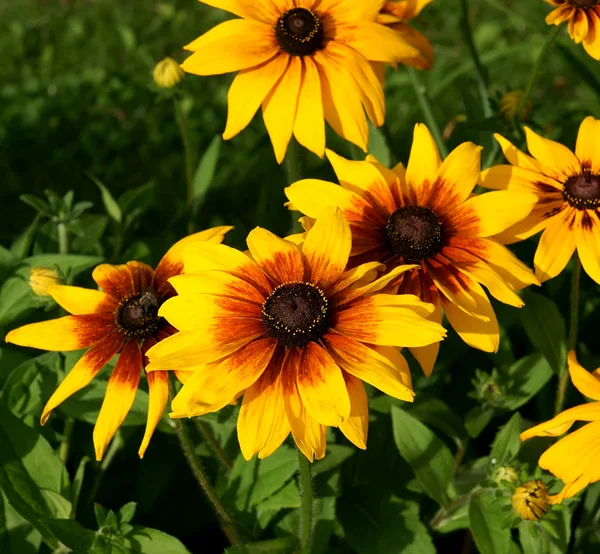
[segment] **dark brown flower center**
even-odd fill
[[[311,55],[323,47],[323,26],[321,20],[313,11],[303,8],[293,8],[284,13],[279,19],[275,28],[275,35],[281,50],[292,56],[302,56]]]
[[[584,172],[581,174],[575,175],[569,178],[564,184],[563,195],[565,200],[573,207],[579,210],[590,209],[594,209],[600,205],[600,175],[596,175],[589,172]]]
[[[600,0],[567,0],[572,6],[577,8],[588,9],[593,7],[598,4]]]
[[[156,291],[150,286],[142,295],[127,299],[120,304],[116,314],[116,323],[128,339],[134,338],[142,340],[150,336],[156,332],[164,320],[158,316],[159,302]]]
[[[442,223],[436,214],[428,208],[419,206],[405,206],[397,210],[389,217],[386,228],[389,244],[394,253],[403,258],[405,262],[414,263],[433,256],[439,252],[442,246],[443,232]]]
[[[310,283],[302,282],[290,282],[278,286],[264,302],[262,308],[262,316],[269,335],[287,348],[305,346],[308,342],[318,340],[328,329],[327,317],[328,313],[328,302],[322,290]]]

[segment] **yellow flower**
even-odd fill
[[[564,482],[565,486],[560,493],[549,497],[549,503],[555,504],[573,496],[590,484],[600,480],[600,368],[589,374],[578,362],[574,351],[570,351],[568,358],[568,365],[572,383],[583,395],[597,401],[565,410],[551,420],[531,428],[521,434],[523,441],[535,436],[544,436],[557,437],[567,432],[576,421],[590,422],[561,439],[542,454],[538,462],[540,467],[549,471]]]
[[[527,144],[532,157],[523,153],[500,135],[495,135],[511,165],[496,166],[482,172],[482,186],[493,189],[506,189],[510,191],[528,191],[537,195],[538,200],[530,214],[496,238],[506,244],[523,240],[543,230],[534,260],[536,275],[543,282],[559,274],[569,262],[576,247],[584,269],[593,280],[600,284],[600,152],[598,138],[600,134],[600,121],[588,116],[581,124],[574,154],[566,147],[556,142],[543,138],[526,127]]]
[[[181,82],[185,75],[185,73],[176,61],[168,57],[158,63],[153,70],[153,77],[154,81],[159,87],[168,89],[172,88]]]
[[[67,398],[90,383],[96,375],[115,355],[120,354],[108,383],[104,400],[94,429],[93,438],[97,460],[101,460],[106,448],[129,411],[134,401],[140,378],[140,373],[145,364],[144,354],[153,345],[178,331],[156,314],[159,306],[175,293],[167,279],[182,272],[183,266],[181,255],[183,247],[198,242],[222,242],[225,233],[232,227],[217,227],[188,237],[175,244],[162,259],[155,270],[143,263],[133,262],[117,266],[102,264],[94,269],[92,276],[102,291],[71,286],[53,285],[47,290],[56,302],[72,315],[48,321],[23,326],[8,333],[6,342],[51,351],[69,351],[89,348],[64,379],[44,407],[40,424],[45,424],[52,411]],[[152,435],[163,414],[168,397],[168,381],[166,372],[153,372],[146,375],[149,389],[148,416],[146,430],[139,453],[142,458]],[[178,374],[181,381],[185,380],[185,374]]]
[[[34,293],[38,296],[50,296],[48,289],[51,285],[59,284],[61,281],[59,274],[53,269],[36,267],[31,269],[29,283]]]
[[[568,31],[571,38],[578,44],[582,43],[587,53],[596,60],[600,60],[600,0],[544,0],[556,8],[546,16],[546,23],[549,25],[559,25],[564,22],[568,21]]]
[[[291,432],[300,450],[311,460],[325,456],[327,426],[337,426],[358,448],[366,448],[368,421],[368,403],[362,380],[397,398],[410,402],[414,397],[408,364],[395,346],[423,347],[444,338],[444,328],[426,319],[434,307],[410,295],[375,294],[392,279],[413,266],[399,266],[389,276],[374,280],[382,265],[371,262],[346,271],[351,245],[350,227],[340,211],[329,208],[321,215],[304,240],[302,247],[258,227],[247,236],[249,255],[223,245],[197,244],[184,253],[185,274],[169,280],[179,295],[166,302],[158,313],[181,331],[150,349],[148,371],[170,369],[194,372],[172,402],[172,417],[194,417],[218,410],[244,394],[236,429],[242,453],[248,461],[256,452],[261,459],[275,451]]]
[[[535,521],[539,519],[544,515],[548,508],[548,492],[544,483],[540,480],[532,480],[516,488],[512,498],[512,507],[519,517],[525,520]]]
[[[504,93],[500,100],[500,112],[503,117],[511,122],[516,117],[518,108],[523,98],[524,92],[521,90],[514,90]],[[533,108],[532,102],[528,99],[519,117],[519,121],[525,121],[530,115]]]
[[[401,0],[399,1],[386,1],[381,9],[376,21],[382,24],[387,25],[397,33],[406,42],[418,50],[419,54],[418,56],[405,59],[400,61],[405,65],[421,69],[430,69],[434,60],[434,52],[431,44],[427,38],[421,33],[407,24],[407,22],[417,17],[423,8],[429,4],[432,0]],[[376,69],[380,74],[383,70],[382,67]],[[376,65],[383,66],[383,64]]]
[[[350,262],[352,266],[368,262],[382,262],[388,270],[405,263],[419,264],[420,270],[411,270],[390,284],[399,292],[413,294],[437,307],[431,318],[440,323],[442,307],[450,323],[467,344],[485,351],[496,352],[499,344],[499,327],[491,304],[480,283],[486,286],[494,297],[503,302],[518,307],[524,304],[515,291],[537,281],[531,272],[507,248],[488,238],[526,216],[535,202],[535,196],[529,193],[510,191],[471,196],[480,173],[480,147],[470,143],[459,145],[442,164],[435,141],[426,126],[419,123],[415,128],[414,139],[407,168],[400,164],[390,171],[371,157],[364,161],[349,161],[330,151],[326,152],[341,185],[310,179],[295,183],[285,190],[292,207],[313,218],[324,206],[333,205],[343,210],[352,229],[353,245]],[[438,344],[411,350],[426,374],[430,375],[438,353]]]
[[[262,105],[263,118],[279,163],[283,161],[292,133],[303,146],[322,157],[325,149],[325,119],[336,133],[366,151],[368,140],[368,129],[365,111],[376,128],[384,123],[385,107],[382,87],[368,61],[393,63],[418,55],[417,51],[390,29],[375,22],[383,1],[345,0],[271,0],[265,3],[254,0],[200,0],[206,4],[226,10],[242,18],[223,22],[185,47],[193,53],[182,65],[185,71],[199,75],[212,75],[239,71],[231,86],[228,96],[229,112],[223,139],[230,139],[245,128]]]

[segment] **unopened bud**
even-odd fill
[[[167,89],[174,87],[180,83],[184,77],[185,73],[176,61],[171,58],[165,58],[156,65],[153,71],[153,77],[154,81],[159,87]]]
[[[48,289],[50,286],[61,283],[61,279],[57,271],[47,268],[33,267],[31,271],[29,283],[34,293],[38,296],[49,296]]]

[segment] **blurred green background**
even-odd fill
[[[157,2],[145,0],[0,0],[0,244],[8,249],[19,238],[33,237],[28,254],[57,252],[56,225],[42,217],[28,236],[36,211],[19,197],[24,194],[42,197],[47,188],[61,195],[73,190],[75,201],[93,203],[70,228],[71,251],[116,263],[134,259],[155,264],[173,242],[187,233],[185,166],[181,137],[174,116],[172,92],[159,89],[152,81],[153,66],[166,56],[184,60],[183,46],[229,15],[191,0]],[[485,146],[484,161],[500,163],[491,134],[498,131],[519,143],[510,125],[498,114],[498,100],[506,91],[524,87],[535,59],[550,30],[543,22],[550,7],[540,0],[472,0],[470,13],[474,37],[487,77],[491,114],[484,114],[472,62],[461,29],[459,0],[435,0],[414,23],[433,43],[437,58],[432,71],[420,75],[450,148],[468,139]],[[215,175],[197,205],[196,230],[226,223],[237,227],[226,242],[241,247],[246,233],[258,224],[282,235],[290,230],[290,214],[283,208],[286,168],[277,165],[260,116],[234,140],[218,145],[227,114],[227,91],[232,75],[203,78],[188,75],[175,92],[188,120],[196,163],[211,144],[219,148]],[[172,432],[157,433],[142,463],[135,456],[143,428],[125,427],[123,447],[103,477],[95,500],[115,510],[130,499],[139,503],[136,521],[180,537],[193,552],[220,552],[226,544],[186,469]],[[572,147],[580,121],[587,115],[600,116],[600,74],[597,64],[563,34],[549,56],[533,92],[530,126]],[[373,133],[371,150],[386,163],[407,162],[415,122],[424,121],[406,70],[389,71],[386,85],[387,119],[385,131]],[[416,382],[463,414],[477,402],[464,400],[476,367],[490,370],[497,362],[474,350],[460,360],[467,347],[451,336],[442,349],[441,367],[429,383]],[[365,468],[377,474],[378,456],[389,437],[388,421],[373,426],[370,450],[345,478],[360,498],[362,487],[389,487],[366,479]],[[334,180],[327,162],[303,151],[302,175]],[[26,354],[13,348],[0,356],[0,386]],[[567,276],[563,275],[544,287],[566,314]],[[90,450],[91,424],[78,425],[72,447],[78,456]],[[519,326],[505,345],[517,359],[531,350]],[[584,310],[583,340],[595,340],[594,300]],[[123,210],[122,221],[117,222],[94,179],[101,181]],[[348,158],[357,153],[331,133],[327,145]],[[551,404],[553,390],[547,390],[529,408],[531,417]],[[396,453],[381,475],[410,470]],[[514,310],[499,307],[499,317],[507,329],[518,318]],[[453,535],[437,538],[436,546],[454,551],[459,545]],[[535,244],[525,243],[516,249],[530,266]],[[493,433],[472,448],[471,454],[486,455]],[[27,310],[11,326],[49,315]],[[584,278],[584,298],[593,299],[597,287]],[[80,521],[92,528],[94,514],[87,508]],[[230,427],[229,451],[238,453]],[[336,542],[331,552],[347,552],[346,547]],[[87,269],[77,284],[89,282]],[[92,494],[94,483],[86,483],[86,493]],[[390,406],[381,405],[386,418]],[[458,374],[450,381],[450,368]],[[394,485],[402,489],[405,478]],[[51,426],[44,431],[51,439]]]

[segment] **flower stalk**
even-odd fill
[[[576,351],[579,319],[580,276],[581,272],[581,262],[579,257],[576,253],[572,275],[570,302],[570,315],[568,345],[568,352]],[[554,415],[559,414],[562,410],[565,402],[570,373],[567,366],[565,366],[559,382],[555,404]]]
[[[310,546],[312,531],[312,509],[313,491],[312,484],[310,463],[304,454],[298,449],[299,476],[299,480],[301,500],[301,515],[300,519],[301,525],[300,533],[301,539],[301,550],[302,554],[307,554],[310,550]]]

